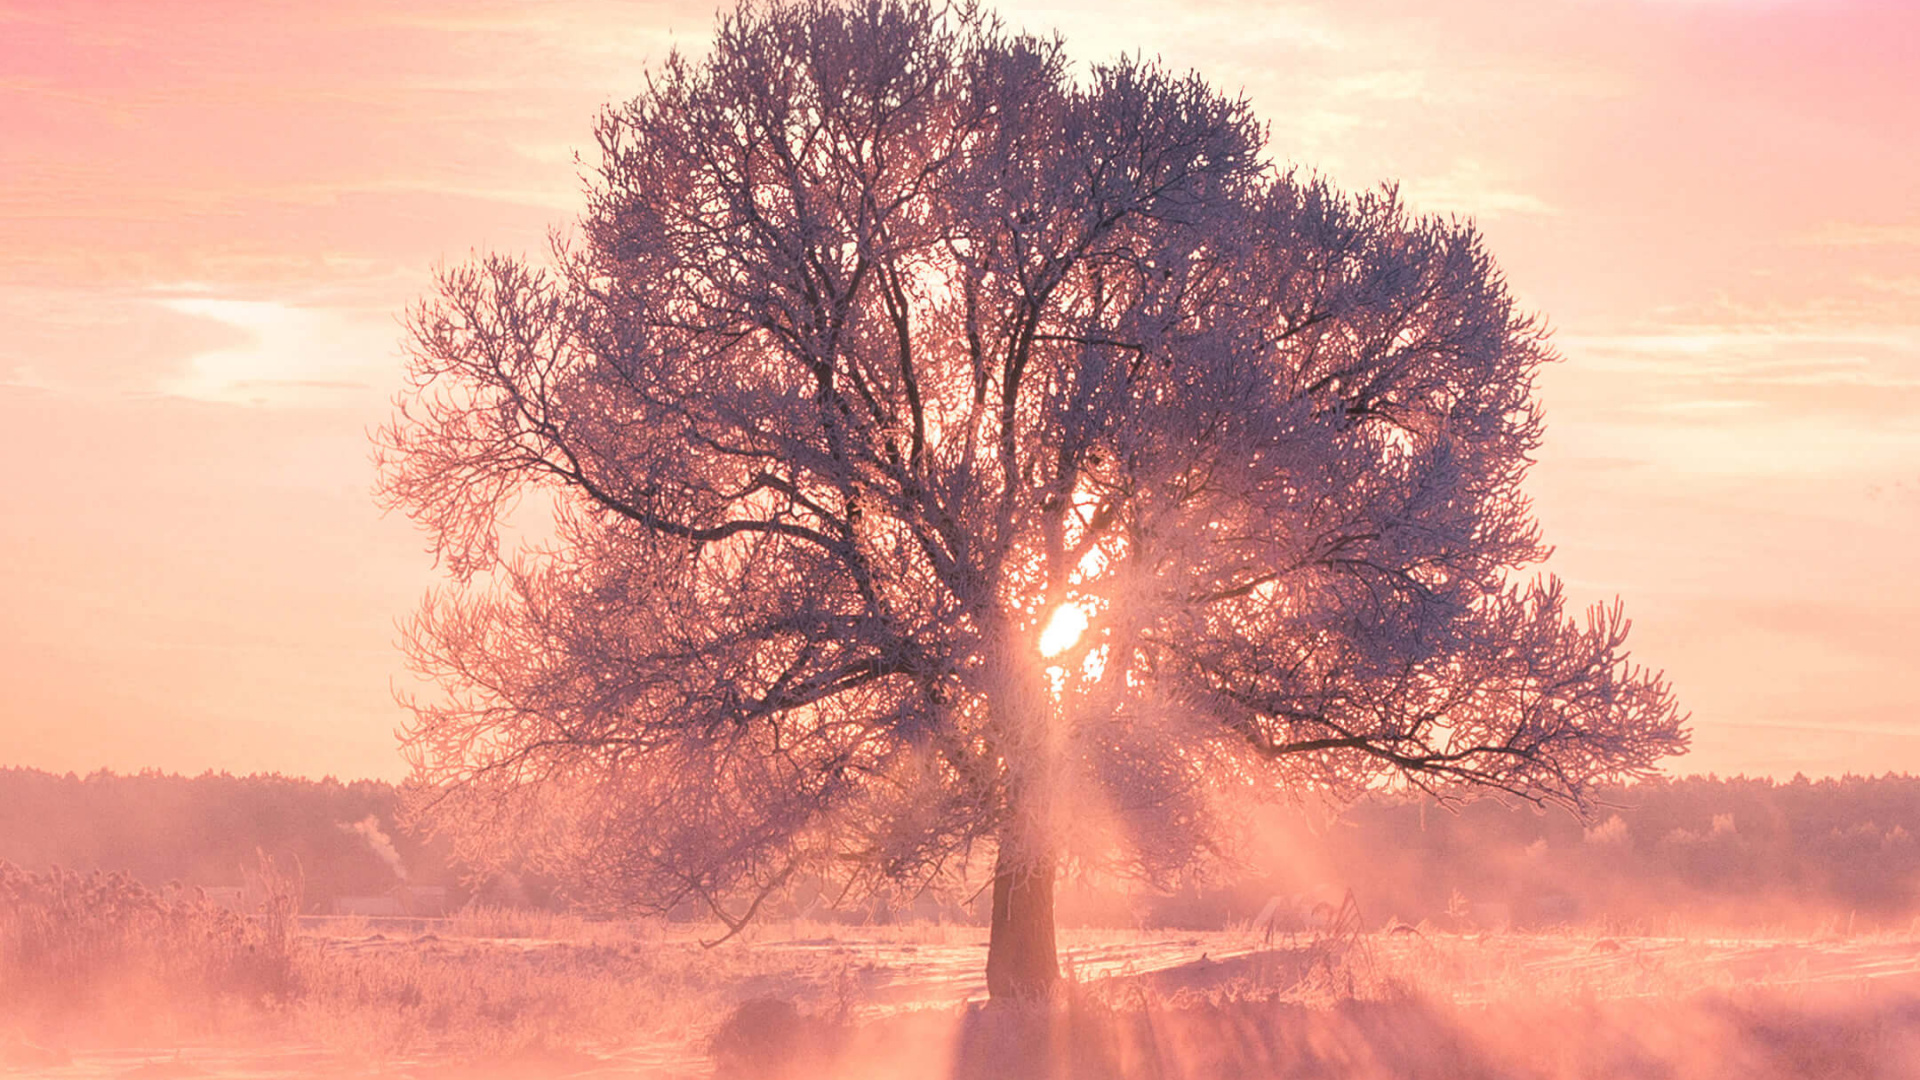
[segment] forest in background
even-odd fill
[[[325,913],[337,897],[386,895],[403,883],[460,889],[459,875],[451,872],[444,849],[395,827],[400,788],[384,782],[207,773],[192,777],[148,771],[126,776],[109,772],[59,775],[28,768],[0,768],[0,860],[37,872],[59,867],[80,872],[123,872],[153,889],[173,883],[206,889],[243,887],[263,854],[303,879],[303,907],[310,913]]]
[[[1718,928],[1786,932],[1909,930],[1920,911],[1920,776],[1891,775],[1787,780],[1706,777],[1662,778],[1600,792],[1601,805],[1585,823],[1565,811],[1484,799],[1451,809],[1416,798],[1366,799],[1318,826],[1302,815],[1276,814],[1263,823],[1269,834],[1267,860],[1237,881],[1214,888],[1191,888],[1157,904],[1155,918],[1171,925],[1204,926],[1246,917],[1275,895],[1294,895],[1296,918],[1352,889],[1365,922],[1374,927],[1393,920],[1457,931],[1595,924],[1631,934]]]
[[[1281,932],[1311,926],[1316,906],[1338,904],[1349,887],[1368,925],[1398,920],[1460,930],[1613,923],[1623,931],[1659,932],[1674,926],[1849,931],[1908,929],[1920,910],[1920,777],[1891,775],[1813,780],[1698,777],[1659,779],[1603,793],[1604,807],[1585,823],[1564,812],[1482,800],[1451,810],[1414,798],[1371,798],[1332,816],[1276,810],[1255,822],[1256,857],[1236,871],[1160,893],[1073,880],[1061,891],[1060,918],[1067,924],[1217,928],[1269,914]],[[122,871],[148,886],[239,887],[263,853],[303,878],[303,911],[325,914],[338,898],[387,894],[404,884],[446,887],[454,906],[471,899],[557,906],[565,902],[533,882],[470,882],[441,846],[396,827],[400,788],[380,781],[311,780],[270,775],[66,774],[0,768],[0,860],[31,870]],[[966,919],[967,908],[922,904],[891,909],[872,903],[844,913],[796,903],[775,914],[862,921],[929,914]]]

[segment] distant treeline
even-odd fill
[[[1564,810],[1505,805],[1485,798],[1452,811],[1418,799],[1372,799],[1349,808],[1335,820],[1315,827],[1296,814],[1270,820],[1266,861],[1230,885],[1191,890],[1151,906],[1147,920],[1204,925],[1252,917],[1277,896],[1297,897],[1307,908],[1351,887],[1368,923],[1394,919],[1451,928],[1617,922],[1623,929],[1659,930],[1676,925],[1854,929],[1907,928],[1920,913],[1920,777],[1890,774],[1811,781],[1704,777],[1661,779],[1601,793],[1602,806],[1585,823]]]
[[[304,908],[324,912],[336,897],[389,894],[404,878],[412,884],[457,886],[444,854],[395,828],[399,789],[380,781],[311,780],[279,776],[208,773],[193,777],[146,772],[129,776],[100,771],[83,777],[21,768],[0,769],[0,859],[37,872],[56,866],[79,871],[122,871],[156,889],[174,881],[192,888],[240,887],[263,854],[304,877]]]
[[[1591,820],[1484,799],[1450,811],[1423,799],[1373,799],[1319,822],[1293,812],[1271,814],[1259,824],[1264,855],[1241,873],[1168,896],[1128,895],[1070,884],[1062,891],[1062,921],[1214,926],[1277,911],[1281,922],[1310,923],[1312,907],[1351,890],[1370,924],[1391,918],[1457,928],[1608,922],[1657,930],[1676,920],[1702,925],[1905,927],[1920,914],[1920,777],[1891,775],[1811,781],[1700,777],[1656,780],[1602,793],[1603,806]],[[124,871],[148,885],[239,886],[262,852],[304,875],[306,911],[326,911],[338,897],[380,895],[401,883],[448,886],[455,904],[468,896],[446,850],[395,827],[399,788],[379,781],[310,780],[273,775],[57,774],[0,768],[0,859],[26,868]],[[539,900],[543,893],[506,882],[485,898]]]

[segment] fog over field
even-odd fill
[[[1599,824],[1481,801],[1456,814],[1421,800],[1369,800],[1337,818],[1280,813],[1247,862],[1166,892],[1073,878],[1061,888],[1060,960],[1070,986],[1054,1027],[985,1003],[986,914],[976,896],[905,897],[833,910],[803,887],[732,942],[705,948],[725,927],[682,916],[639,919],[579,908],[542,881],[465,879],[440,850],[393,826],[396,789],[262,777],[70,776],[0,771],[0,1005],[6,1066],[21,1075],[70,1076],[989,1076],[1899,1076],[1913,1059],[1913,995],[1920,994],[1919,779],[1784,782],[1688,779],[1607,793],[1615,806]]]
[[[0,615],[0,1075],[60,1077],[1254,1078],[1899,1077],[1920,1072],[1920,573],[1920,152],[1920,9],[1872,2],[1287,3],[973,5],[907,0],[445,2],[0,4]]]

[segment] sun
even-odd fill
[[[1085,609],[1072,601],[1061,604],[1054,610],[1040,636],[1038,647],[1042,657],[1051,658],[1058,656],[1074,645],[1089,626],[1090,619]]]

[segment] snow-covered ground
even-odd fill
[[[451,1077],[695,1077],[713,1073],[707,1044],[738,1003],[773,996],[845,1030],[892,1032],[865,1042],[895,1059],[890,1072],[865,1061],[855,1073],[938,1077],[951,1071],[952,1040],[984,998],[985,931],[954,926],[849,927],[777,925],[709,950],[690,932],[604,930],[568,939],[483,938],[437,933],[308,934],[309,1000],[232,1033],[110,1048],[0,1032],[0,1072],[58,1079],[197,1077],[231,1080],[318,1076]],[[1491,1075],[1591,1075],[1592,1053],[1611,1061],[1625,1045],[1640,1066],[1609,1075],[1720,1075],[1701,1062],[1741,1060],[1743,1040],[1761,1040],[1760,1060],[1796,1062],[1764,1047],[1796,1042],[1796,1016],[1808,1017],[1811,1065],[1777,1075],[1817,1075],[1826,1039],[1896,1075],[1920,1038],[1920,940],[1906,935],[1800,939],[1605,936],[1596,932],[1449,934],[1408,929],[1333,939],[1304,934],[1264,942],[1257,934],[1086,930],[1061,932],[1062,964],[1084,996],[1104,1009],[1241,1010],[1241,1022],[1312,1030],[1320,1017],[1350,1045],[1312,1075],[1383,1076],[1378,1038],[1353,1010],[1405,1010],[1446,1034],[1435,1054],[1478,1045]],[[1740,1042],[1716,1056],[1695,1054],[1700,1039]],[[1425,1054],[1398,1026],[1391,1053]],[[914,1063],[911,1040],[943,1041]],[[1508,1017],[1526,1019],[1512,1039],[1500,1034]],[[1333,1035],[1299,1037],[1307,1054]],[[1163,1061],[1151,1075],[1185,1075]]]

